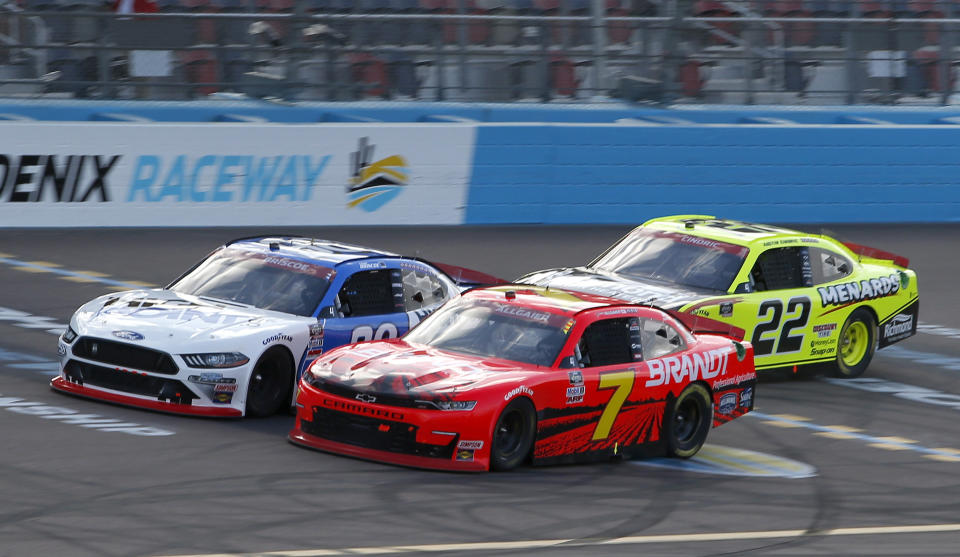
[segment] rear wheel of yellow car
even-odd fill
[[[532,402],[528,399],[522,397],[516,398],[507,405],[501,413],[495,426],[491,446],[490,466],[493,470],[502,471],[513,469],[524,461],[530,453],[534,441],[536,422],[536,413]]]
[[[850,314],[839,334],[836,359],[833,371],[834,376],[842,378],[856,378],[863,374],[869,365],[876,350],[877,338],[877,326],[871,313],[862,307]]]
[[[701,448],[705,442],[713,420],[711,399],[709,391],[702,384],[691,384],[672,403],[668,403],[664,420],[663,435],[666,441],[667,455],[678,458],[689,458],[695,455]]]

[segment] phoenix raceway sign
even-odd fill
[[[2,123],[4,132],[0,138],[0,226],[35,227],[86,226],[346,225],[383,224],[462,224],[475,140],[474,126],[451,124],[233,124],[27,123]]]

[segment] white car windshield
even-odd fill
[[[649,279],[696,289],[726,292],[736,277],[748,253],[748,248],[736,245],[686,234],[640,229],[622,239],[588,268],[619,274],[630,278]]]
[[[316,310],[329,285],[333,273],[332,269],[297,259],[236,248],[226,248],[212,255],[171,286],[171,290],[180,293],[226,300],[260,308],[309,317]]]
[[[525,307],[506,300],[502,303],[487,300],[467,299],[450,302],[425,320],[404,337],[409,342],[418,343],[445,350],[485,357],[499,358],[541,366],[550,366],[555,361],[566,337],[563,327],[570,320],[568,316]]]

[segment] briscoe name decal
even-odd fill
[[[648,362],[648,367],[651,378],[645,382],[647,387],[675,383],[682,383],[686,377],[691,381],[695,381],[699,379],[711,379],[721,375],[725,375],[730,351],[726,349],[714,349],[701,354],[685,355],[678,357],[666,357],[652,360]]]
[[[888,276],[863,280],[825,287],[819,287],[818,291],[821,296],[823,306],[851,303],[877,298],[894,294],[899,291],[900,281],[899,275],[895,273]]]
[[[78,155],[59,156],[55,155],[24,155],[20,156],[0,154],[0,164],[2,175],[0,179],[0,201],[19,202],[35,202],[52,200],[58,202],[84,202],[95,196],[101,201],[109,201],[107,176],[122,156]],[[46,191],[51,193],[44,195]]]

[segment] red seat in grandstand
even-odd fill
[[[682,94],[687,97],[700,97],[705,80],[701,71],[702,62],[692,59],[688,59],[679,66],[676,77],[676,81],[680,84]]]
[[[908,5],[909,12],[908,16],[917,18],[940,19],[945,17],[945,13],[943,10],[942,3],[935,0],[912,0]],[[940,40],[940,26],[937,24],[930,23],[921,25],[922,33],[922,40],[924,45],[938,45]]]
[[[612,44],[624,44],[629,43],[633,32],[633,28],[629,22],[618,21],[608,22],[607,29],[608,41]],[[631,14],[625,9],[618,7],[609,7],[606,12],[607,17],[626,17]]]
[[[734,17],[737,15],[722,2],[715,0],[699,0],[693,6],[693,12],[696,17]],[[715,29],[721,33],[709,33],[710,43],[716,45],[724,45],[731,43],[723,34],[738,36],[738,26],[733,22],[726,21],[709,24]]]
[[[857,4],[863,17],[872,18],[889,18],[894,16],[892,8],[889,2],[884,0],[858,0]]]
[[[178,56],[187,82],[194,84],[206,84],[190,87],[193,94],[207,95],[217,91],[219,87],[210,83],[219,82],[219,73],[216,58],[213,52],[204,50],[191,50],[189,51],[179,51]]]
[[[813,42],[815,31],[815,25],[811,22],[784,22],[783,26],[786,46],[809,45]],[[812,13],[807,9],[805,3],[801,0],[781,0],[771,3],[765,15],[775,17],[788,17],[807,18],[812,17]]]
[[[921,74],[924,78],[928,89],[934,92],[943,92],[943,85],[940,70],[940,59],[938,50],[923,48],[914,52],[914,57],[921,70]],[[953,83],[956,79],[954,68],[951,65],[948,69],[950,84],[950,91],[954,89]]]
[[[387,67],[384,61],[368,53],[351,53],[349,57],[351,76],[357,88],[357,97],[362,98],[384,98],[388,95],[389,85]]]
[[[570,98],[575,97],[579,84],[576,77],[575,65],[572,61],[564,57],[556,56],[551,59],[550,65],[551,87],[552,91],[556,96]]]

